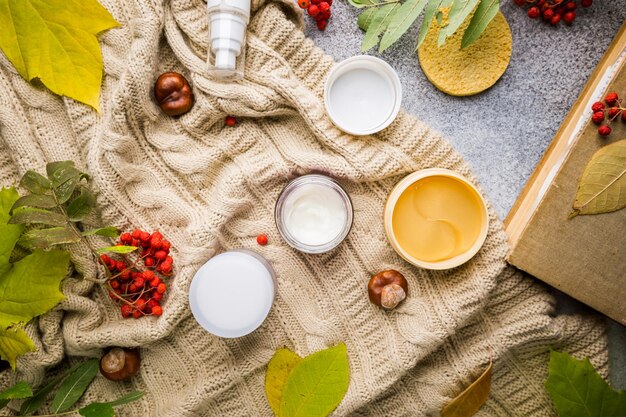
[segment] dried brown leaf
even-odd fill
[[[483,404],[487,401],[490,392],[493,368],[493,363],[491,360],[489,365],[477,380],[476,380],[461,393],[443,408],[441,412],[441,417],[470,417],[477,413]]]

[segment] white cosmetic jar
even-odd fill
[[[288,183],[281,193],[275,205],[275,219],[278,230],[285,241],[292,247],[304,253],[317,254],[327,252],[335,248],[346,238],[352,226],[353,218],[353,207],[347,192],[333,179],[323,175],[315,174],[300,176]]]
[[[219,337],[230,338],[242,337],[254,331],[263,323],[270,311],[275,297],[275,273],[267,260],[255,252],[243,249],[224,252],[215,256],[205,263],[196,273],[192,281],[189,292],[189,305],[195,319],[205,330]]]
[[[324,102],[327,114],[338,128],[347,133],[354,135],[369,135],[380,131],[390,125],[397,116],[401,106],[402,88],[398,75],[390,65],[378,58],[365,55],[360,55],[345,60],[335,65],[330,72],[325,83],[324,94]]]

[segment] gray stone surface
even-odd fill
[[[414,53],[417,25],[398,42],[382,55],[368,52],[387,60],[398,73],[404,89],[403,104],[406,109],[444,134],[471,164],[500,216],[505,217],[558,128],[560,123],[575,100],[613,37],[626,19],[626,0],[596,0],[591,8],[578,11],[578,17],[572,27],[561,25],[556,28],[528,18],[523,10],[514,5],[512,0],[501,0],[501,9],[510,24],[513,36],[513,51],[510,66],[500,81],[493,87],[480,95],[464,98],[446,96],[429,83],[420,68],[416,53]],[[332,7],[333,16],[325,32],[318,31],[311,19],[307,18],[307,34],[323,49],[338,61],[360,53],[360,46],[363,35],[355,23],[360,12],[345,1],[336,0]],[[610,374],[614,387],[626,388],[626,328],[607,319],[609,332]],[[556,294],[562,314],[590,310],[561,294]]]

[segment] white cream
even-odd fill
[[[209,332],[218,336],[230,338],[243,336],[249,334],[261,325],[269,313],[273,302],[275,293],[274,272],[266,260],[254,252],[242,250],[235,250],[220,254],[212,258],[198,270],[190,286],[189,295],[190,308],[198,323]]]
[[[346,206],[342,197],[336,190],[320,184],[310,183],[312,184],[304,184],[289,194],[284,203],[283,219],[285,227],[295,240],[306,245],[314,246],[327,244],[335,239],[345,230],[347,220]]]

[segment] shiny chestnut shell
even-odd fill
[[[106,378],[113,381],[120,381],[127,380],[134,376],[139,370],[141,362],[140,354],[138,349],[134,349],[115,347],[109,349],[102,357],[100,361],[100,373]]]
[[[368,293],[370,301],[377,306],[382,306],[381,299],[381,294],[385,286],[392,284],[396,284],[400,286],[408,296],[408,284],[406,279],[400,272],[393,270],[385,270],[373,276],[368,283]]]
[[[163,112],[170,116],[179,116],[185,114],[193,107],[194,101],[194,95],[188,82],[183,75],[175,72],[167,72],[160,75],[156,81],[154,87],[154,96],[156,100]]]

